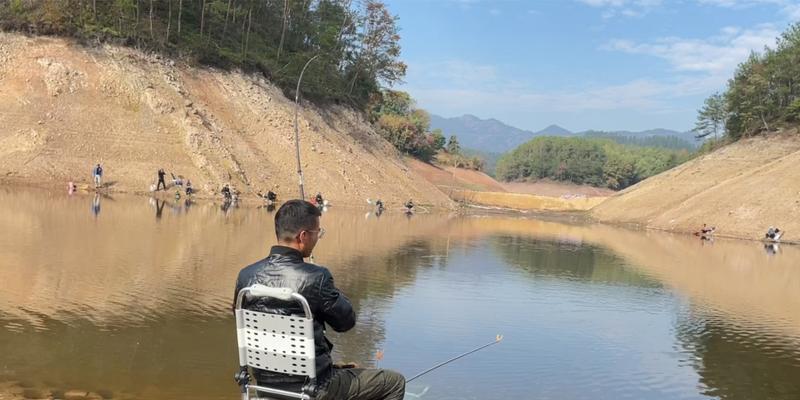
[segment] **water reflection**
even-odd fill
[[[662,287],[657,281],[642,274],[634,269],[622,268],[622,264],[619,258],[604,250],[591,245],[565,240],[554,241],[538,240],[522,237],[499,236],[492,239],[492,243],[498,253],[506,263],[517,267],[534,276],[547,276],[562,279],[570,279],[619,284],[623,283],[629,286],[649,287]]]
[[[797,248],[781,248],[778,258],[767,255],[760,245],[719,240],[712,244],[691,238],[576,223],[504,217],[463,217],[423,214],[410,218],[392,211],[365,219],[363,212],[334,209],[324,214],[322,225],[328,233],[315,250],[315,261],[331,269],[338,285],[353,301],[359,320],[354,332],[332,335],[337,358],[375,366],[377,351],[385,351],[380,365],[411,374],[493,338],[498,332],[506,335],[505,343],[421,379],[412,391],[428,386],[425,398],[548,398],[603,399],[750,398],[795,399],[800,387],[793,379],[800,371],[800,274]],[[258,208],[223,209],[214,203],[119,197],[104,206],[101,218],[86,215],[86,200],[94,205],[95,196],[0,191],[0,296],[0,351],[5,368],[0,371],[0,380],[28,380],[35,387],[113,392],[115,398],[173,399],[178,398],[223,399],[237,395],[230,374],[236,368],[235,339],[230,311],[233,283],[240,268],[264,257],[274,240],[273,214]]]
[[[99,193],[95,193],[94,197],[93,198],[91,211],[96,218],[99,214],[101,209],[101,197]]]
[[[764,245],[764,249],[767,255],[772,256],[774,256],[780,253],[780,245],[777,243],[765,243]]]
[[[800,374],[800,340],[788,338],[764,326],[760,326],[743,320],[727,320],[706,309],[690,308],[678,314],[676,333],[681,348],[686,354],[685,360],[699,373],[703,394],[716,398],[729,399],[787,399],[798,398],[800,387],[796,379]]]

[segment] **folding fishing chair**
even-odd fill
[[[266,393],[270,398],[312,400],[316,382],[315,345],[314,341],[313,318],[308,302],[303,296],[288,288],[272,288],[257,284],[243,289],[237,295],[235,310],[240,369],[234,377],[240,386],[243,400],[249,400],[251,390],[257,393]],[[306,383],[300,392],[294,392],[272,387],[250,384],[250,368],[260,369],[282,374],[308,377]],[[299,302],[302,306],[305,316],[276,314],[252,311],[240,308],[245,297],[267,297],[289,302]]]

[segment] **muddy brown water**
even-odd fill
[[[391,368],[409,375],[504,334],[503,342],[422,377],[409,385],[407,398],[448,399],[799,399],[800,391],[800,249],[790,245],[767,249],[761,243],[719,240],[705,243],[693,237],[627,230],[601,225],[518,216],[460,216],[429,214],[406,217],[391,209],[378,218],[366,210],[330,209],[321,220],[327,232],[315,253],[317,263],[330,267],[338,286],[351,298],[358,312],[358,324],[352,332],[331,335],[337,359]],[[118,399],[235,399],[239,394],[231,376],[237,367],[234,322],[230,311],[234,279],[242,266],[264,257],[273,241],[273,212],[252,206],[226,209],[209,201],[193,204],[136,197],[76,195],[24,190],[0,194],[0,396],[51,397],[78,390]]]

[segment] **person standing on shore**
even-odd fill
[[[156,191],[160,188],[158,187],[163,187],[163,190],[166,190],[166,186],[164,176],[165,178],[165,172],[162,167],[157,171],[158,177],[158,181],[156,189]]]
[[[100,163],[99,162],[93,170],[93,175],[95,186],[95,188],[99,188],[101,185],[103,170]]]

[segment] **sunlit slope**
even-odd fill
[[[406,162],[415,173],[423,177],[429,182],[438,187],[443,191],[447,193],[453,190],[470,190],[481,191],[504,192],[506,191],[501,183],[497,182],[495,179],[480,171],[444,166],[438,166],[423,162],[415,159],[407,158]]]
[[[294,140],[294,103],[261,76],[190,67],[181,63],[122,47],[82,47],[68,40],[0,33],[0,179],[21,183],[64,187],[70,179],[87,186],[93,164],[104,163],[105,180],[113,191],[146,192],[160,167],[191,180],[201,197],[229,182],[246,194],[277,186],[280,199],[298,195]],[[321,192],[335,204],[352,203],[361,205],[367,197],[379,197],[395,205],[411,197],[420,203],[448,206],[451,202],[436,188],[407,168],[396,150],[370,128],[361,115],[343,107],[333,105],[323,108],[305,105],[299,114],[301,153],[308,192]]]
[[[718,234],[746,238],[760,238],[769,226],[778,226],[786,231],[785,240],[800,240],[800,148],[800,138],[786,133],[766,138],[746,139],[720,149],[641,182],[619,193],[592,209],[593,216],[602,221],[640,224],[651,228],[684,231],[695,230],[704,223],[718,227]]]

